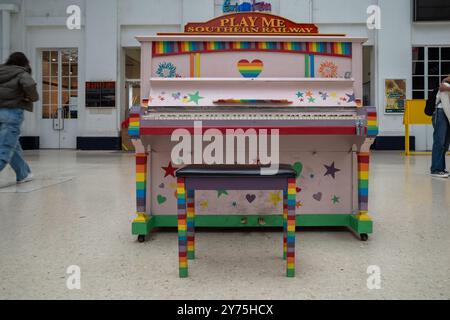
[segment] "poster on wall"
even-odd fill
[[[85,88],[86,92],[85,91],[86,99],[86,107],[90,108],[103,107],[111,108],[116,106],[116,83],[113,81],[104,81],[102,82],[86,82]]]
[[[404,111],[406,100],[406,79],[385,79],[385,94],[386,100],[385,109],[385,113],[403,113]]]

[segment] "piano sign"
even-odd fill
[[[318,29],[316,25],[312,24],[299,24],[285,18],[266,13],[256,12],[249,12],[245,13],[239,13],[229,14],[215,18],[204,23],[188,23],[185,27],[185,33],[198,34],[273,34],[318,34]]]
[[[86,82],[85,87],[86,93],[85,91],[86,101],[86,107],[90,108],[95,107],[105,107],[110,108],[116,106],[116,83],[113,81],[109,81],[105,82]]]

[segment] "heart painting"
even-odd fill
[[[237,64],[238,70],[243,77],[248,78],[255,78],[259,76],[263,69],[264,63],[260,60],[256,59],[251,62],[245,59],[241,59]]]

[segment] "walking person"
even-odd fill
[[[444,108],[444,103],[447,110],[448,108],[448,94],[450,94],[450,86],[446,84],[450,82],[450,76],[443,80],[443,82],[440,86],[436,99],[436,108],[432,117],[432,122],[434,130],[433,137],[432,158],[431,175],[435,177],[445,178],[449,178],[449,173],[446,169],[446,164],[445,157],[450,145],[450,122],[446,115]]]
[[[19,141],[20,131],[24,118],[24,111],[33,112],[33,103],[40,98],[36,89],[36,84],[31,75],[31,69],[28,58],[21,52],[17,52],[10,55],[6,63],[0,66],[0,172],[9,164],[16,173],[16,179],[17,183],[27,182],[33,180],[33,175],[27,163],[23,158],[23,151]]]

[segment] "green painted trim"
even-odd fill
[[[373,222],[371,221],[361,221],[356,218],[356,216],[351,215],[350,218],[350,228],[352,228],[356,233],[361,234],[369,234],[373,233]]]
[[[132,222],[132,234],[135,235],[146,235],[151,232],[152,229],[155,228],[156,215],[155,217],[151,217],[147,222]]]
[[[195,227],[240,227],[244,228],[249,227],[283,227],[283,216],[279,215],[197,215],[195,218]],[[373,221],[359,221],[354,214],[309,214],[307,215],[296,215],[296,223],[298,227],[349,227],[356,233],[360,234],[364,233],[371,234],[373,229]],[[145,223],[132,222],[132,235],[146,235],[155,228],[162,227],[177,227],[177,215],[155,215]],[[260,226],[259,222],[260,217],[264,219],[265,224]]]

